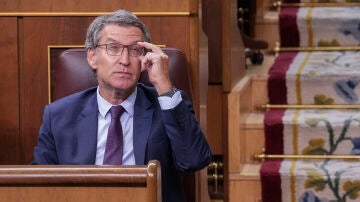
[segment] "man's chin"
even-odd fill
[[[114,83],[113,87],[114,87],[118,89],[127,90],[133,90],[135,88],[136,84],[136,81],[135,83],[133,82],[123,82],[119,83]]]

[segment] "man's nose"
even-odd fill
[[[124,65],[128,65],[130,61],[130,60],[129,56],[130,58],[129,52],[127,47],[123,47],[123,48],[119,57],[119,63],[123,64]]]

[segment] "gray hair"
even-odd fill
[[[85,47],[86,49],[95,48],[97,45],[99,41],[100,33],[104,28],[105,26],[109,24],[113,24],[121,26],[131,26],[138,27],[142,32],[144,37],[144,41],[149,42],[150,42],[150,33],[147,27],[133,14],[132,13],[125,10],[119,10],[107,15],[97,17],[90,25],[87,30],[86,38],[85,43]]]

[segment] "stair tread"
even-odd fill
[[[284,116],[280,117],[274,116],[273,120],[269,117],[267,118],[271,120],[271,124],[276,124],[280,123],[285,125],[294,125],[295,117],[297,121],[296,124],[302,127],[313,127],[319,123],[317,122],[325,121],[325,120],[332,124],[332,126],[343,126],[345,120],[353,119],[359,117],[360,109],[303,109],[299,110],[293,109],[286,109],[284,112]],[[270,116],[278,110],[272,109],[267,112],[268,117]],[[358,123],[353,123],[356,124]]]
[[[269,96],[270,104],[360,104],[358,83],[359,85],[360,70],[359,66],[360,62],[360,51],[325,51],[305,52],[281,52],[275,61],[269,72],[268,88]]]
[[[359,131],[360,109],[346,110],[324,110],[326,109],[299,110],[289,109],[282,111],[272,109],[266,112],[265,119],[266,151],[270,154],[326,154],[349,155],[355,155],[360,154],[360,147],[357,142],[360,142]]]
[[[358,37],[357,24],[360,18],[358,14],[360,11],[360,7],[304,7],[296,8],[292,7],[282,8],[280,13],[279,22],[281,36],[281,45],[287,47],[295,47],[299,46],[302,47],[325,46],[358,46],[360,40]],[[311,41],[306,39],[311,38]],[[298,40],[294,40],[295,37]]]
[[[333,160],[325,159],[299,160],[284,159],[286,160],[266,160],[262,165],[262,167],[269,166],[267,169],[261,168],[262,175],[272,175],[276,173],[283,176],[294,176],[299,177],[308,176],[310,173],[305,171],[313,171],[313,172],[317,171],[321,173],[325,170],[328,172],[329,176],[334,177],[338,172],[342,172],[342,176],[345,177],[354,178],[356,172],[360,179],[360,162],[356,161],[332,159]],[[273,166],[277,164],[281,164],[281,167]]]
[[[232,180],[260,180],[260,175],[259,171],[260,171],[261,164],[244,164],[240,173],[231,173],[229,174],[229,178]]]
[[[277,160],[270,161],[268,160],[263,163],[261,168],[262,192],[264,197],[272,197],[270,198],[278,202],[281,197],[285,201],[292,201],[291,198],[299,199],[299,201],[345,201],[339,199],[348,197],[343,192],[348,192],[357,187],[360,179],[360,162],[356,161],[329,160],[296,160],[285,160],[281,161]],[[303,200],[305,199],[309,199],[310,194],[312,198],[324,198],[324,200]],[[358,198],[357,195],[354,199]]]
[[[242,169],[241,173],[242,175],[253,176],[259,176],[260,166],[262,165],[258,164],[245,164]]]
[[[245,128],[248,129],[263,129],[264,127],[264,113],[258,112],[252,112],[254,113],[250,113],[246,119],[245,124]]]

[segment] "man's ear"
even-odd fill
[[[90,47],[87,51],[87,60],[92,69],[95,70],[97,69],[97,63],[95,49],[91,48]]]

